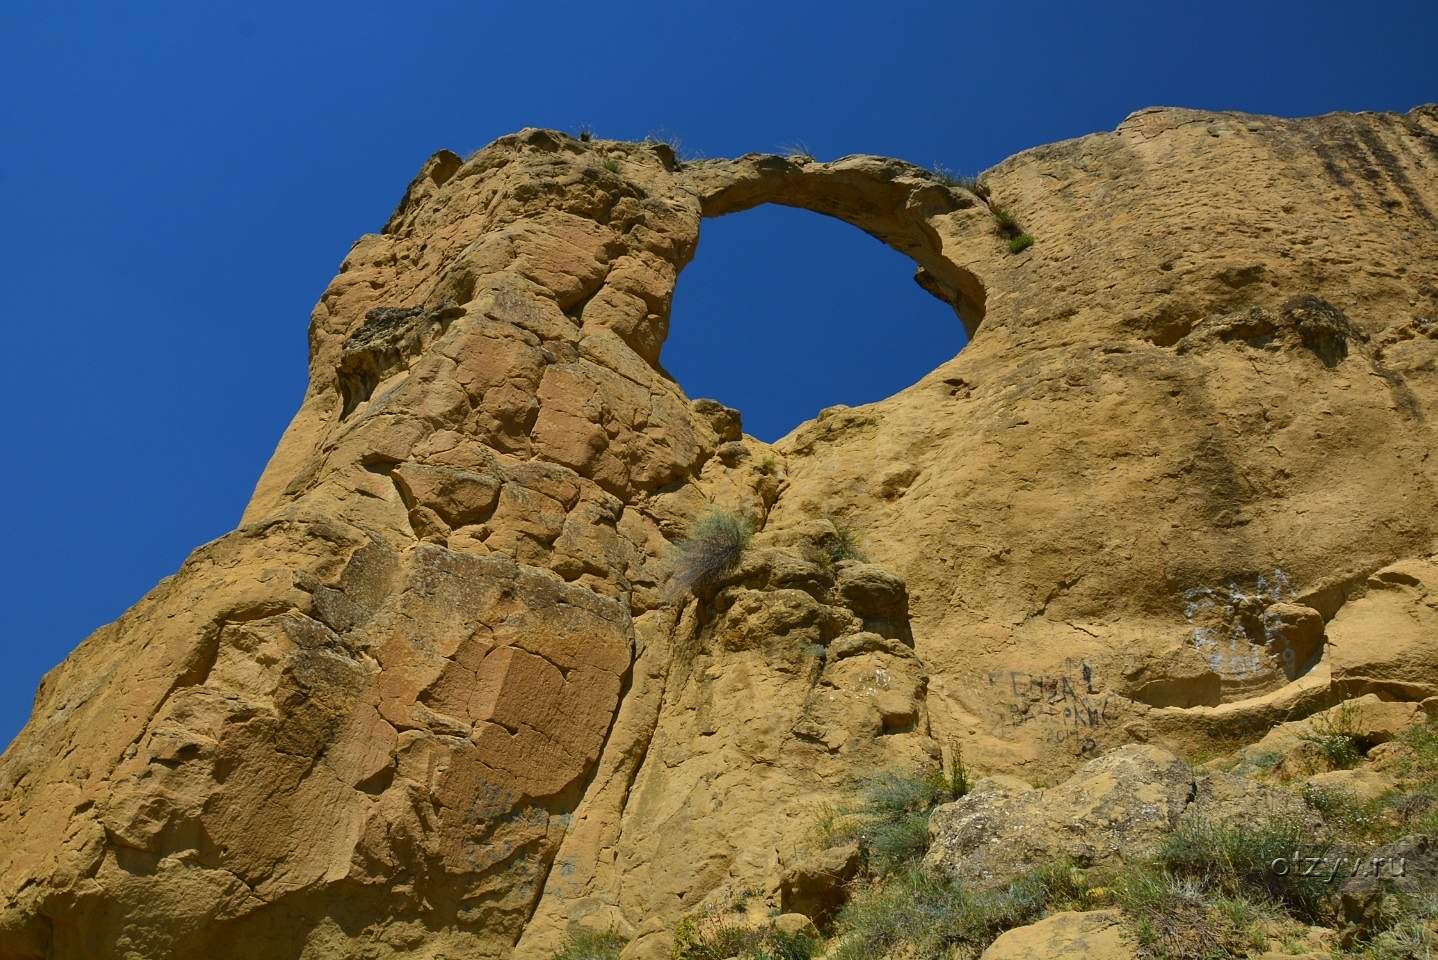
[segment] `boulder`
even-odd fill
[[[1430,894],[1438,885],[1438,841],[1431,837],[1411,835],[1372,851],[1354,868],[1351,876],[1341,884],[1337,892],[1337,905],[1344,919],[1358,930],[1366,929],[1381,919],[1383,900],[1389,894],[1412,896]]]
[[[862,864],[861,852],[857,843],[847,843],[810,852],[783,868],[779,886],[779,902],[781,909],[791,913],[804,915],[820,923],[828,922],[847,898],[846,884],[858,874]]]
[[[1133,939],[1125,930],[1121,912],[1117,910],[1055,913],[1033,924],[1012,929],[999,936],[982,955],[981,960],[1136,960],[1139,954]]]
[[[975,887],[1000,886],[1021,873],[1065,857],[1083,866],[1144,856],[1156,850],[1194,796],[1194,779],[1187,765],[1175,756],[1154,746],[1129,744],[1085,764],[1067,781],[1049,789],[1020,792],[1003,782],[981,782],[968,796],[935,809],[930,822],[930,846],[924,864]]]

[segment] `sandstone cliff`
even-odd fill
[[[812,807],[867,770],[932,758],[959,742],[976,768],[1051,779],[1119,743],[1240,745],[1352,693],[1413,701],[1437,694],[1434,428],[1438,381],[1438,107],[1398,114],[1335,115],[1298,120],[1168,109],[1140,111],[1111,132],[1027,151],[990,170],[979,193],[896,159],[759,156],[684,163],[663,145],[581,140],[539,129],[504,137],[465,160],[443,151],[423,166],[383,231],[358,240],[311,316],[309,389],[235,532],[204,546],[119,620],[90,636],[40,687],[30,722],[0,763],[0,957],[546,957],[570,923],[621,931],[633,957],[662,955],[677,917],[729,889],[776,890]],[[800,206],[850,222],[913,258],[923,287],[953,306],[973,342],[918,383],[880,404],[828,410],[771,447],[743,435],[736,412],[687,397],[659,364],[676,278],[695,252],[702,220],[769,202]],[[762,528],[744,563],[696,599],[665,592],[669,545],[711,503],[750,514]],[[810,548],[835,535],[835,522],[863,530],[868,561],[826,562]],[[1036,242],[1013,254],[995,220],[1005,209]]]

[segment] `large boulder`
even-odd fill
[[[1050,789],[1022,791],[1003,781],[981,781],[969,795],[935,809],[930,822],[930,846],[925,864],[977,887],[1001,885],[1017,875],[1064,857],[1082,865],[1143,856],[1156,850],[1193,797],[1195,785],[1189,766],[1171,753],[1149,745],[1126,745],[1084,765],[1067,781]]]
[[[1132,937],[1125,931],[1121,912],[1117,910],[1055,913],[1033,924],[1012,929],[1001,935],[982,955],[981,960],[1135,960],[1139,955]]]
[[[1432,558],[1395,563],[1378,571],[1367,579],[1365,594],[1346,603],[1329,625],[1328,633],[1332,648],[1334,679],[1349,695],[1373,692],[1387,699],[1419,700],[1438,694],[1438,645],[1432,642],[1438,634],[1438,564]]]

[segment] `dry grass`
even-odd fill
[[[712,587],[727,573],[736,567],[751,541],[754,526],[749,519],[735,512],[714,508],[703,515],[694,523],[687,537],[675,545],[670,580],[671,587],[677,592],[687,591],[693,593]]]

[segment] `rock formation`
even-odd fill
[[[1113,131],[1023,152],[966,187],[901,161],[857,155],[828,163],[766,155],[684,163],[667,146],[582,139],[531,128],[464,158],[442,151],[424,165],[383,230],[356,242],[311,316],[309,388],[237,530],[209,544],[44,678],[28,725],[0,761],[0,958],[547,957],[570,924],[621,932],[630,957],[663,957],[674,920],[708,899],[739,889],[778,890],[814,806],[878,766],[929,761],[959,742],[974,768],[1031,779],[1063,776],[1101,750],[1129,743],[1239,746],[1353,693],[1406,702],[1438,694],[1438,656],[1432,653],[1438,344],[1438,107],[1401,114],[1334,115],[1297,120],[1173,109],[1139,111]],[[952,305],[973,339],[959,355],[885,402],[828,410],[771,447],[743,434],[737,411],[687,397],[659,364],[676,279],[696,250],[702,220],[764,203],[800,206],[850,222],[913,258],[923,288]],[[665,590],[670,546],[710,504],[749,514],[762,529],[742,564],[691,598]],[[843,526],[864,530],[869,564],[824,553]],[[1011,253],[1000,214],[1014,218],[1036,242]],[[1107,922],[1043,936],[1106,939]]]

